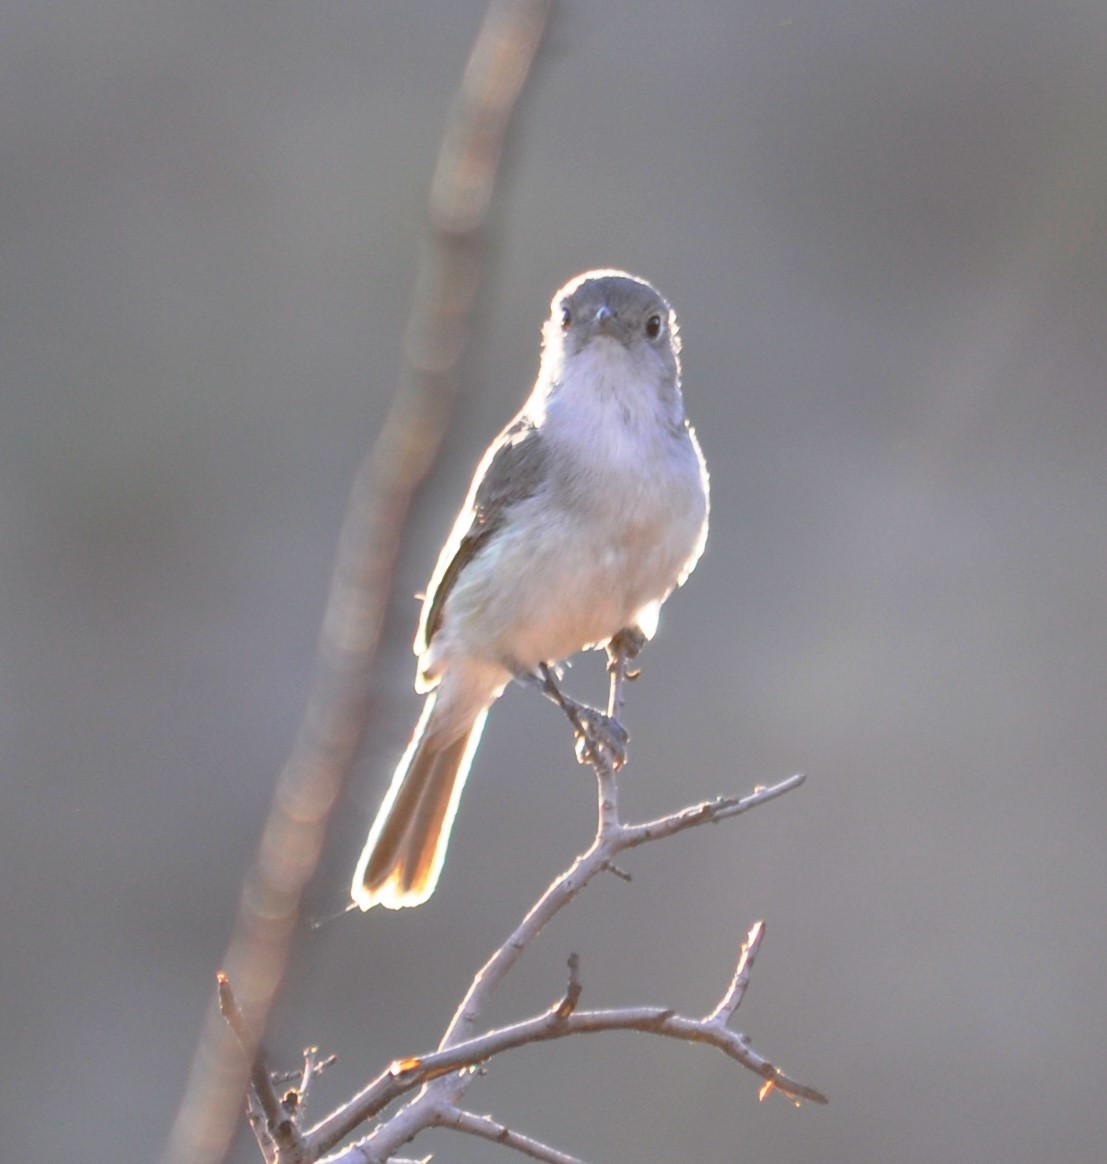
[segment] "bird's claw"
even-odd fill
[[[617,720],[595,709],[578,705],[574,722],[576,742],[575,751],[578,761],[583,764],[608,763],[613,770],[617,771],[626,763],[628,751],[629,733]]]
[[[536,686],[566,714],[574,730],[576,755],[579,762],[585,764],[607,763],[615,772],[627,762],[629,734],[616,718],[573,699],[560,690],[554,671],[548,664],[541,664],[535,673],[526,673],[519,676],[522,681]]]

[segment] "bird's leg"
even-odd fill
[[[543,662],[536,672],[518,676],[522,681],[537,687],[548,698],[562,709],[572,725],[576,739],[576,753],[579,762],[593,764],[605,752],[607,760],[615,771],[622,767],[627,757],[628,734],[615,717],[577,701],[563,692],[558,684],[553,668]]]
[[[633,670],[628,669],[628,663],[637,656],[648,639],[639,628],[633,626],[625,628],[614,635],[607,645],[608,664],[607,669],[610,676],[610,686],[607,713],[609,717],[617,721],[621,719],[623,708],[625,689],[625,682],[637,679],[640,673],[637,669]]]
[[[634,626],[625,628],[612,637],[606,648],[608,659],[608,671],[612,673],[623,667],[626,680],[635,680],[641,672],[625,670],[625,665],[636,658],[648,640],[640,629]]]

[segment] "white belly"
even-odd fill
[[[638,626],[649,636],[655,630],[657,609],[691,566],[701,542],[706,503],[697,481],[688,477],[684,486],[664,488],[661,483],[626,477],[619,486],[592,493],[587,509],[554,505],[548,496],[537,496],[521,504],[503,527],[490,537],[488,546],[464,568],[446,602],[442,626],[431,648],[431,673],[457,652],[501,661],[509,671],[532,670],[542,662],[555,663],[586,647],[602,644],[625,627]]]

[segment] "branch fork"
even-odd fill
[[[432,1126],[447,1127],[496,1142],[548,1164],[582,1164],[580,1160],[464,1106],[465,1096],[480,1068],[504,1052],[526,1045],[584,1034],[629,1030],[712,1046],[762,1079],[761,1098],[777,1090],[794,1104],[828,1102],[821,1092],[792,1078],[753,1048],[749,1037],[729,1027],[748,990],[753,965],[765,937],[765,923],[756,921],[742,943],[732,975],[716,1006],[701,1019],[682,1015],[667,1007],[650,1006],[581,1010],[583,987],[578,954],[568,956],[568,980],[563,994],[543,1014],[492,1030],[479,1030],[480,1020],[494,991],[547,924],[598,874],[611,871],[630,879],[613,861],[622,851],[708,823],[737,816],[800,786],[805,778],[799,774],[772,786],[759,786],[744,797],[716,798],[651,821],[633,824],[620,821],[615,775],[617,760],[604,745],[588,749],[598,785],[598,826],[592,845],[552,884],[474,978],[436,1051],[395,1061],[346,1104],[306,1131],[301,1130],[305,1092],[315,1069],[309,1056],[294,1104],[277,1099],[268,1070],[255,1064],[252,1087],[265,1124],[258,1138],[267,1159],[284,1164],[307,1164],[325,1158],[326,1164],[397,1163],[396,1153],[421,1130]],[[630,652],[614,645],[608,714],[613,720],[621,710]],[[405,1096],[408,1102],[393,1114],[382,1118],[366,1137],[326,1157],[345,1139]],[[243,1021],[235,1012],[229,986],[221,981],[219,993],[232,1001],[223,1011],[233,1030]]]

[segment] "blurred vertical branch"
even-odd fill
[[[213,994],[182,1101],[162,1156],[162,1164],[212,1164],[225,1159],[240,1112],[249,1070],[285,972],[303,893],[317,866],[328,820],[350,772],[371,705],[371,679],[400,539],[414,491],[433,463],[452,412],[457,372],[481,275],[482,228],[488,214],[509,121],[539,46],[550,0],[494,0],[486,14],[451,109],[432,184],[429,202],[430,237],[421,266],[404,342],[406,364],[383,429],[356,473],[340,537],[307,706],[288,762],[281,773],[253,864],[243,882],[236,921],[222,969],[233,982],[244,1023],[236,1038],[220,1016]]]

